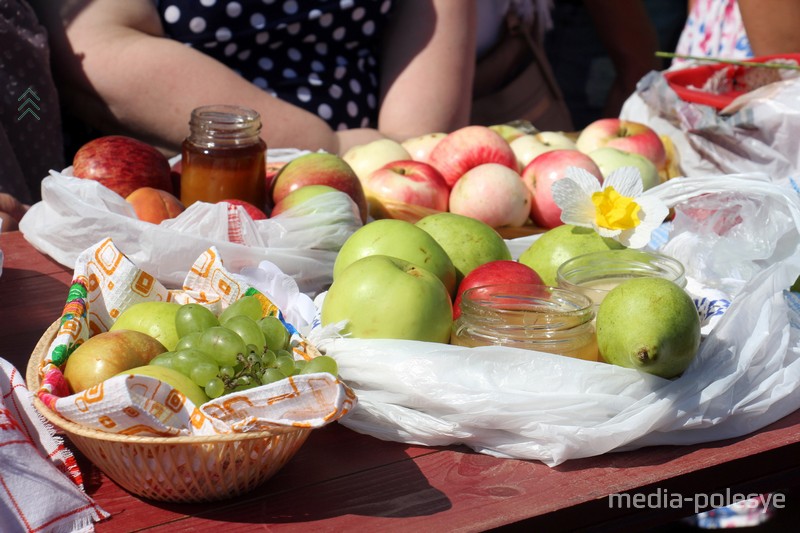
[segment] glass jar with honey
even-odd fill
[[[453,323],[451,344],[469,347],[499,345],[548,352],[591,361],[598,361],[598,353],[594,325],[594,312],[591,300],[584,295],[563,289],[535,284],[497,284],[470,288],[461,294],[461,314]]]
[[[193,109],[190,121],[190,135],[183,141],[181,163],[180,200],[187,207],[197,201],[215,203],[222,200],[235,199],[246,201],[261,209],[266,208],[266,143],[260,138],[261,124],[260,115],[254,110],[240,106],[224,105],[212,105]]]

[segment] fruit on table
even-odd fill
[[[556,286],[556,273],[559,266],[567,260],[573,257],[587,253],[612,249],[622,249],[626,247],[614,239],[601,237],[594,229],[563,224],[545,232],[530,245],[519,257],[519,262],[533,268],[547,285]]]
[[[64,377],[71,392],[77,393],[92,387],[125,370],[148,364],[151,359],[167,350],[157,339],[138,331],[120,330],[99,333],[91,337],[75,349],[68,358],[63,371]]]
[[[677,284],[663,278],[633,278],[623,282],[610,291],[599,306],[596,321],[596,331],[599,353],[606,362],[621,366],[635,369],[669,379],[676,377],[684,372],[696,355],[701,337],[699,316],[691,297]]]
[[[558,149],[576,149],[575,142],[562,132],[544,131],[533,134],[527,134],[510,141],[510,145],[518,161],[520,173],[535,157],[546,152]]]
[[[550,229],[562,224],[561,215],[561,209],[555,202],[552,195],[552,187],[553,183],[564,178],[569,167],[582,168],[597,178],[599,182],[603,183],[603,175],[595,162],[587,155],[577,150],[569,149],[558,149],[545,152],[532,160],[522,171],[522,180],[531,194],[530,215],[534,223],[541,228]]]
[[[480,165],[488,163],[494,163],[502,165],[516,171],[518,167],[515,155],[507,141],[499,134],[488,127],[477,125],[471,125],[453,131],[440,141],[431,152],[428,161],[432,165],[441,173],[447,183],[451,187],[469,170]]]
[[[387,211],[384,202],[391,201],[414,205],[442,211],[447,211],[450,193],[450,189],[439,172],[432,166],[426,163],[412,160],[398,160],[387,164],[369,174],[363,182],[370,206],[370,211],[375,218],[381,218]]]
[[[411,154],[403,147],[401,143],[387,138],[373,141],[352,147],[345,152],[342,156],[343,160],[348,163],[359,179],[363,182],[370,173],[388,163],[395,161],[412,159]]]
[[[617,118],[603,118],[586,125],[577,138],[576,145],[579,150],[587,154],[598,148],[608,146],[628,152],[641,154],[651,160],[659,170],[666,165],[666,152],[660,136],[648,125],[633,121]]]
[[[164,220],[174,218],[183,212],[185,208],[181,201],[174,195],[164,190],[151,187],[140,187],[127,196],[126,200],[132,205],[137,216],[140,220],[156,224],[158,224]]]
[[[349,164],[342,158],[334,154],[322,152],[312,152],[300,156],[286,163],[280,170],[272,182],[271,197],[275,205],[293,191],[309,185],[326,185],[348,194],[358,207],[362,222],[366,222],[368,214],[368,205],[361,181]]]
[[[496,230],[484,222],[474,218],[449,212],[443,212],[425,216],[415,224],[432,236],[448,255],[454,265],[456,273],[456,283],[460,284],[464,277],[480,265],[496,260],[508,260],[512,259],[511,253],[505,241]]]
[[[166,383],[189,399],[195,406],[199,406],[207,402],[209,398],[201,388],[197,385],[188,377],[174,369],[155,365],[148,364],[119,372],[122,375],[140,375],[153,377]]]
[[[414,137],[401,141],[401,146],[405,149],[413,160],[428,163],[430,153],[433,149],[447,134],[443,132],[435,132]]]
[[[347,320],[343,334],[358,338],[403,339],[445,343],[449,342],[452,320],[452,309],[450,293],[439,278],[426,269],[408,261],[384,255],[369,255],[346,266],[335,278],[323,301],[321,312],[321,319],[323,326]]]
[[[460,305],[462,293],[468,289],[475,287],[493,285],[543,285],[544,283],[541,278],[533,269],[528,266],[513,260],[494,260],[483,264],[474,269],[465,276],[458,287],[453,305],[453,319],[459,318],[461,312]]]
[[[449,208],[450,212],[472,217],[482,221],[494,228],[509,226],[515,227],[522,226],[528,220],[531,209],[531,195],[516,170],[497,163],[485,163],[472,168],[460,177],[453,186],[450,195]]]
[[[171,170],[169,160],[151,145],[127,136],[111,135],[91,140],[79,148],[73,159],[73,173],[76,177],[98,181],[124,198],[140,187],[151,187],[173,193]]]
[[[659,184],[661,180],[658,170],[654,164],[647,158],[643,155],[631,152],[626,152],[609,146],[595,149],[587,155],[596,163],[601,172],[603,177],[606,178],[614,171],[622,167],[630,166],[638,169],[642,178],[643,190],[646,190]]]
[[[268,218],[267,214],[261,209],[251,203],[244,200],[234,199],[226,199],[216,203],[226,203],[231,205],[243,207],[252,220],[263,220]]]
[[[410,222],[394,219],[381,219],[366,224],[351,234],[341,247],[334,262],[333,273],[334,283],[346,268],[359,259],[373,255],[386,255],[410,262],[432,273],[441,280],[450,295],[454,294],[456,286],[456,270],[448,254],[430,234]]]
[[[123,311],[109,329],[110,331],[121,330],[133,330],[148,334],[158,340],[168,350],[174,350],[179,337],[176,327],[176,315],[181,305],[174,302],[152,301],[147,301],[134,304]]]
[[[307,185],[293,191],[276,203],[272,210],[271,215],[273,217],[280,215],[290,209],[295,208],[303,204],[309,200],[324,193],[335,192],[342,194],[342,191],[326,185]],[[361,220],[361,214],[358,206],[354,202],[352,203],[354,215]],[[300,210],[304,214],[317,212],[317,209],[309,209]]]

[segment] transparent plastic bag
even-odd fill
[[[451,345],[410,341],[347,339],[318,327],[313,342],[338,360],[341,377],[357,392],[359,405],[339,422],[353,429],[382,439],[433,446],[463,444],[479,452],[496,456],[539,460],[552,466],[571,459],[659,444],[693,444],[743,435],[765,426],[800,408],[800,338],[795,311],[787,304],[786,291],[800,272],[800,200],[792,187],[772,183],[763,175],[731,175],[700,178],[676,178],[648,191],[673,207],[734,192],[753,198],[760,209],[741,212],[740,231],[730,230],[719,236],[718,248],[746,248],[748,240],[767,238],[769,246],[762,256],[751,261],[753,267],[730,273],[739,276],[731,304],[705,334],[696,358],[680,378],[668,380],[609,364],[589,362],[547,353],[502,347],[465,348]],[[715,281],[716,272],[691,263],[686,275],[701,285]],[[707,243],[699,238],[683,243],[685,255],[704,253]],[[772,215],[749,223],[759,212]],[[701,226],[679,230],[693,235]]]

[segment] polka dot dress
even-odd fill
[[[334,129],[376,126],[378,106],[378,60],[379,40],[392,4],[391,0],[320,0],[316,1],[284,0],[158,0],[158,8],[166,34],[222,62],[262,89],[277,97],[318,115]]]

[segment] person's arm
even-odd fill
[[[476,18],[474,2],[443,0],[402,0],[397,2],[384,40],[385,51],[382,57],[381,75],[382,101],[379,119],[379,130],[391,138],[401,139],[432,132],[453,130],[468,124],[471,107],[472,83],[474,75]]]
[[[800,52],[800,33],[797,29],[800,18],[800,0],[737,0],[746,32],[755,56],[769,55],[783,53],[795,53]]]
[[[341,150],[337,137],[323,120],[312,114],[271,96],[212,58],[164,36],[160,20],[151,0],[69,0],[62,2],[47,0],[32,0],[50,34],[54,56],[66,103],[80,116],[102,130],[130,134],[143,139],[169,152],[176,152],[188,131],[188,122],[192,109],[205,104],[238,104],[253,108],[262,115],[263,136],[269,147],[292,147],[337,152]]]
[[[616,72],[616,78],[608,99],[605,112],[607,116],[618,115],[621,105],[635,90],[636,85],[643,76],[652,70],[660,70],[662,66],[660,60],[655,55],[659,45],[655,26],[649,16],[642,0],[584,0],[584,4],[594,24],[598,35],[614,65]]]
[[[27,211],[30,206],[23,204],[14,197],[6,193],[0,193],[0,233],[4,232],[17,230],[19,222]]]

